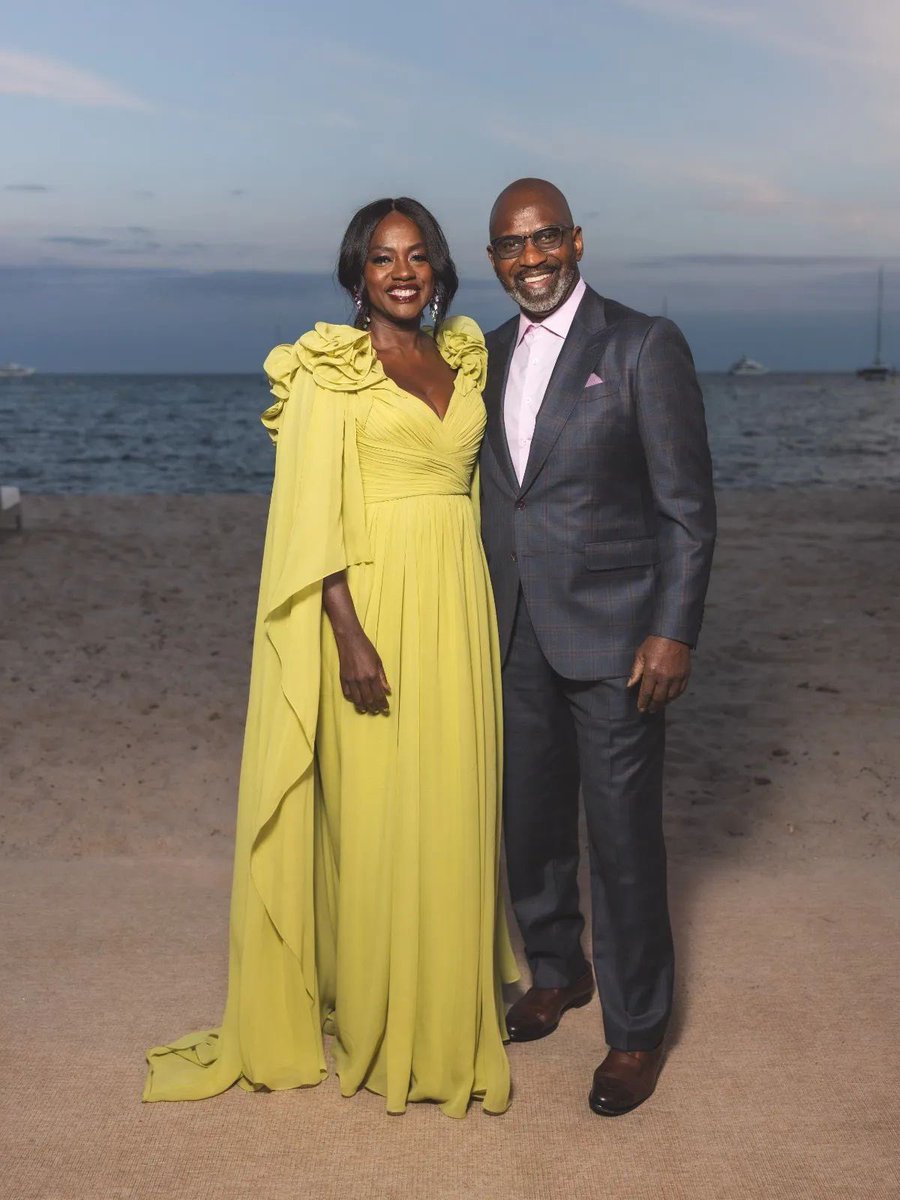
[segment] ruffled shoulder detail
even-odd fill
[[[360,391],[374,383],[383,373],[368,333],[350,326],[320,322],[293,344],[282,344],[274,347],[265,360],[264,366],[275,401],[261,416],[262,421],[275,441],[284,405],[289,398],[294,378],[300,368],[310,372],[316,385],[326,390],[346,392]]]
[[[473,382],[479,389],[484,387],[487,368],[487,352],[483,333],[475,321],[465,316],[455,316],[447,319],[441,326],[437,334],[436,343],[442,355],[451,366]]]
[[[268,378],[271,392],[276,400],[261,415],[261,421],[266,428],[272,440],[276,441],[282,411],[289,396],[292,379],[299,365],[295,345],[282,344],[273,348],[264,361],[263,368]]]
[[[318,322],[313,330],[303,335],[294,347],[301,365],[311,372],[316,383],[321,387],[335,391],[359,391],[371,385],[382,373],[369,333],[347,325],[336,325]]]

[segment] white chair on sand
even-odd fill
[[[21,498],[19,488],[12,486],[0,486],[0,517],[5,526],[8,518],[11,518],[15,529],[21,532],[23,525]]]

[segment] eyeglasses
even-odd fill
[[[491,239],[490,245],[499,259],[514,259],[524,252],[526,242],[530,240],[538,252],[550,251],[558,248],[562,244],[564,233],[572,231],[574,226],[551,225],[525,235],[504,235]]]

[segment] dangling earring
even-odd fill
[[[436,324],[440,307],[441,299],[439,290],[436,288],[433,293],[430,305],[431,318],[433,323]]]
[[[363,313],[364,305],[360,289],[354,288],[352,294],[353,300],[357,310],[357,321],[362,316],[363,324],[363,328],[368,328],[370,321],[370,316],[368,312]]]

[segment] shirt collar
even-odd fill
[[[541,321],[533,321],[522,312],[520,318],[517,341],[517,345],[520,343],[527,329],[532,325],[552,333],[564,340],[569,332],[579,305],[586,290],[586,283],[580,276],[570,295],[562,305]]]

